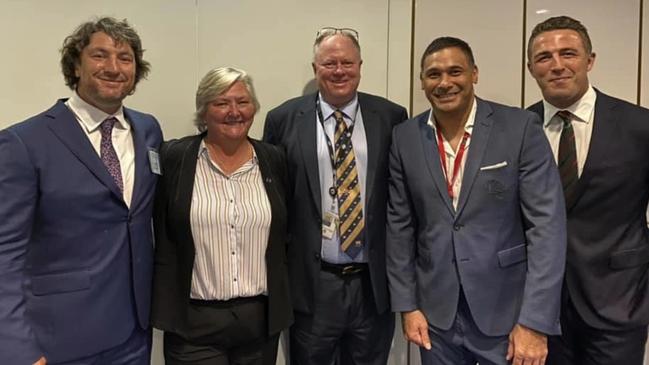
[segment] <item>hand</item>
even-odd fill
[[[428,332],[428,323],[423,313],[419,310],[415,310],[408,312],[402,312],[402,323],[403,333],[406,340],[426,349],[427,350],[431,350],[431,345]]]
[[[45,357],[41,357],[38,361],[33,364],[34,365],[46,365],[47,363]]]
[[[547,338],[545,334],[533,330],[517,323],[509,335],[509,344],[506,359],[514,365],[541,365],[545,364],[548,351],[547,348]]]

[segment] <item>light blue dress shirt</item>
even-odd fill
[[[333,172],[326,137],[327,135],[333,146],[336,121],[333,114],[336,109],[324,101],[319,93],[319,99],[324,123],[320,122],[319,117],[316,112],[317,124],[317,150],[322,212],[323,218],[328,211],[338,212],[337,200],[329,195],[329,188],[333,186]],[[354,151],[363,205],[363,217],[366,218],[366,193],[365,189],[368,163],[366,134],[357,95],[349,103],[340,109],[343,113],[348,128],[354,125],[352,136],[352,143]],[[367,243],[364,238],[363,248],[359,254],[353,259],[340,249],[339,233],[335,232],[332,238],[328,239],[323,236],[321,252],[322,260],[330,263],[339,264],[355,262],[367,262]]]

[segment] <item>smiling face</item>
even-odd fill
[[[596,54],[587,52],[579,33],[570,29],[559,29],[541,33],[533,40],[529,54],[528,68],[531,74],[536,80],[546,101],[558,108],[566,108],[573,104],[581,98],[589,87],[588,72],[592,69]]]
[[[312,66],[318,84],[318,88],[324,100],[331,105],[335,107],[342,107],[347,103],[355,96],[360,80],[360,70],[362,62],[359,51],[349,37],[342,34],[337,34],[323,40],[318,46]]]
[[[435,115],[438,119],[445,116],[461,116],[469,112],[474,95],[473,84],[478,82],[478,71],[476,66],[470,63],[465,53],[459,47],[448,47],[432,53],[424,59],[421,75],[421,87],[434,110]]]
[[[236,81],[224,92],[215,97],[207,106],[204,118],[206,125],[207,133],[209,138],[223,139],[231,141],[241,141],[247,138],[248,132],[252,124],[256,110],[253,100],[245,85],[242,81]]]
[[[76,91],[83,100],[105,112],[111,114],[117,111],[121,105],[123,100],[134,88],[136,65],[134,53],[129,44],[123,42],[119,43],[103,32],[92,33],[89,44],[82,50],[79,62],[75,69],[75,75],[79,78]]]

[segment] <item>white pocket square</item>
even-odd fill
[[[507,161],[502,161],[504,162],[497,163],[492,165],[484,166],[480,168],[480,171],[491,170],[498,169],[507,166]]]

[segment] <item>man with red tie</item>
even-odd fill
[[[558,16],[543,21],[534,28],[528,42],[528,69],[540,87],[544,99],[528,108],[542,117],[544,129],[557,161],[564,191],[567,214],[568,249],[561,310],[562,335],[549,337],[548,364],[615,364],[642,365],[649,320],[649,234],[645,216],[649,196],[649,110],[607,95],[592,87],[587,74],[593,68],[595,57],[587,30],[579,21],[566,16]]]

